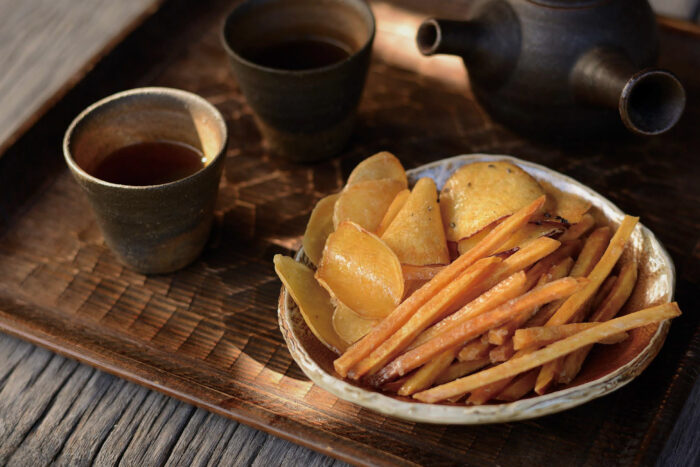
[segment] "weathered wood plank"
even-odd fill
[[[110,433],[125,415],[125,411],[130,404],[139,405],[148,393],[146,389],[100,372],[108,389],[100,398],[95,398],[93,407],[86,413],[66,440],[63,448],[55,462],[59,466],[89,465],[96,457]]]
[[[0,391],[0,412],[3,422],[0,426],[0,465],[6,464],[12,455],[26,439],[28,435],[35,427],[38,421],[42,419],[50,408],[53,400],[57,393],[78,366],[77,362],[68,360],[41,349],[35,348],[11,373]]]
[[[325,456],[225,418],[183,403],[8,336],[0,335],[0,410],[0,465],[17,466],[54,464],[58,466],[115,465],[162,465],[185,466],[231,465],[296,465],[313,466],[346,465]]]
[[[129,24],[145,11],[156,4],[157,0],[94,0],[77,2],[70,0],[0,0],[0,61],[3,65],[0,79],[0,142],[4,142],[14,132],[65,84],[73,79],[73,75]]]

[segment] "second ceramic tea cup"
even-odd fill
[[[258,125],[272,151],[296,161],[309,162],[334,155],[342,150],[352,133],[357,108],[365,82],[375,30],[374,18],[370,9],[363,0],[248,0],[234,9],[227,18],[222,28],[222,41],[229,55],[235,78],[255,114]]]
[[[227,132],[225,122],[216,108],[197,95],[176,89],[151,87],[135,89],[112,95],[90,106],[75,119],[66,132],[63,145],[64,156],[73,176],[86,194],[107,244],[124,264],[142,273],[167,273],[181,268],[192,262],[201,252],[208,238],[213,218],[213,212],[225,155]],[[187,176],[165,183],[141,186],[113,183],[94,176],[95,170],[106,158],[117,150],[142,143],[152,143],[165,141],[188,145],[202,155],[202,168]]]

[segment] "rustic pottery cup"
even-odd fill
[[[63,142],[64,156],[73,176],[86,194],[107,244],[124,264],[138,272],[155,274],[172,272],[189,264],[200,254],[209,236],[227,140],[227,130],[224,119],[214,106],[195,94],[175,89],[154,87],[135,89],[115,94],[97,102],[82,112],[69,126]],[[169,183],[145,186],[124,185],[107,182],[89,174],[111,152],[128,145],[156,141],[171,141],[185,143],[201,151],[204,157],[204,167],[193,174]]]
[[[365,82],[375,30],[374,16],[363,0],[248,0],[234,9],[225,20],[222,31],[222,42],[229,55],[235,77],[255,115],[258,126],[272,151],[298,162],[308,162],[332,156],[341,151],[351,136],[357,108]],[[254,62],[249,51],[269,45],[303,39],[320,39],[343,46],[350,53],[347,58],[321,67],[296,70],[269,67]]]

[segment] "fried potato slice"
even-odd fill
[[[355,223],[347,221],[340,224],[334,233],[328,237],[321,262],[316,273],[316,278],[331,295],[363,317],[373,319],[382,318],[388,314],[400,303],[404,289],[404,282],[401,265],[394,252],[376,236]]]
[[[464,166],[455,172],[447,181],[440,194],[440,202],[447,240],[454,241],[469,237],[495,221],[511,214],[535,200],[544,193],[538,182],[518,166],[506,161],[480,162]]]
[[[440,210],[437,201],[437,189],[433,180],[429,178],[421,178],[416,184],[405,203],[381,238],[396,254],[402,264],[421,265],[449,264],[449,255]]]
[[[332,350],[339,354],[345,351],[347,344],[335,331],[332,324],[333,308],[329,294],[315,279],[313,270],[289,257],[277,254],[273,259],[275,271],[297,305],[306,323],[313,333],[321,342]]]
[[[397,193],[394,199],[389,206],[377,229],[376,234],[381,237],[386,230],[404,205],[410,194],[410,192],[408,189],[404,189]]]
[[[366,335],[379,321],[375,319],[368,319],[364,318],[342,303],[338,302],[332,317],[332,324],[335,331],[349,346]]]
[[[335,204],[333,215],[333,224],[336,229],[343,221],[352,221],[371,232],[375,232],[396,195],[404,188],[402,184],[395,180],[386,179],[382,180],[371,180],[359,182],[343,190]]]
[[[372,180],[379,180],[390,179],[398,181],[402,184],[402,190],[408,187],[406,174],[404,169],[398,158],[391,153],[386,151],[382,151],[369,157],[358,164],[353,170],[349,176],[346,185],[348,187],[360,182]]]
[[[583,215],[587,213],[591,206],[590,202],[582,198],[569,193],[564,192],[555,187],[551,183],[544,181],[539,181],[547,196],[547,202],[545,205],[545,212],[550,213],[554,218],[558,217],[566,222],[573,224],[581,221]]]
[[[332,194],[319,200],[313,210],[309,219],[302,241],[303,247],[306,254],[313,264],[318,265],[321,259],[327,236],[334,231],[333,219],[334,206],[340,194]]]

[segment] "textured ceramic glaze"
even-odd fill
[[[283,287],[281,292],[278,311],[281,330],[293,358],[304,372],[313,382],[340,398],[386,415],[416,422],[444,424],[478,424],[514,421],[542,416],[577,406],[618,389],[631,381],[645,369],[661,348],[669,329],[669,322],[637,329],[630,332],[630,338],[619,344],[592,352],[578,377],[568,386],[545,395],[523,399],[515,402],[477,406],[437,404],[424,404],[408,398],[387,395],[342,379],[334,372],[332,364],[335,355],[318,341],[309,330],[290,296]],[[454,171],[465,164],[481,161],[508,160],[520,166],[538,180],[545,180],[563,191],[574,194],[590,201],[593,213],[600,222],[616,226],[625,214],[614,204],[589,188],[566,176],[542,166],[508,156],[478,154],[458,156],[422,166],[408,172],[409,183],[413,185],[420,177],[431,177],[440,189]],[[674,266],[668,254],[650,230],[640,224],[636,228],[622,258],[635,258],[639,265],[639,276],[637,285],[622,313],[639,310],[646,307],[671,301],[675,283]],[[296,258],[300,261],[307,261],[301,249]]]
[[[195,260],[208,240],[213,218],[214,208],[223,167],[227,138],[226,124],[219,111],[200,96],[172,88],[150,87],[134,89],[115,94],[97,102],[78,115],[66,132],[63,145],[65,159],[72,174],[87,196],[106,242],[124,264],[137,271],[152,274],[168,273],[180,269]],[[122,185],[98,179],[90,173],[106,156],[120,148],[134,144],[162,140],[186,143],[200,151],[204,157],[204,168],[188,176],[165,184],[140,186]]]
[[[368,5],[361,0],[249,0],[235,7],[224,23],[221,35],[222,43],[228,54],[234,76],[250,107],[254,110],[257,124],[272,152],[304,163],[336,155],[345,145],[353,132],[356,111],[364,87],[375,30],[374,18]],[[244,51],[252,46],[260,46],[269,41],[280,41],[306,37],[324,37],[345,45],[350,53],[348,58],[326,66],[301,70],[289,70],[264,66],[245,58]]]

